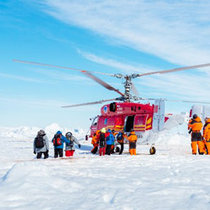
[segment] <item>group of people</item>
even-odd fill
[[[61,131],[57,131],[52,140],[52,141],[54,148],[54,158],[61,157],[63,157],[64,142],[65,144],[65,155],[66,157],[73,156],[75,149],[74,143],[75,144],[76,143],[80,149],[81,146],[78,141],[72,134],[71,132],[67,132],[64,137]],[[39,160],[42,156],[43,153],[45,159],[49,157],[49,141],[47,136],[44,130],[39,130],[41,131],[38,131],[37,135],[34,140],[33,146],[34,154],[38,155],[35,157]]]
[[[192,154],[195,155],[196,155],[198,150],[198,154],[203,155],[204,154],[210,155],[210,118],[206,118],[205,120],[205,124],[203,126],[203,124],[200,117],[196,114],[194,114],[192,118],[189,120],[188,127],[189,132],[191,135],[191,142]],[[202,129],[203,131],[203,136],[202,133]]]
[[[127,136],[123,131],[117,132],[114,130],[102,128],[101,130],[97,130],[94,134],[92,138],[93,150],[92,148],[91,153],[96,154],[99,149],[99,154],[100,156],[104,156],[105,154],[109,155],[118,151],[120,156],[123,152],[124,148],[125,139],[127,139],[129,143],[129,153],[132,155],[136,155],[136,149],[137,135],[136,135],[134,130],[131,130],[130,134]],[[118,144],[119,146],[119,147],[117,146]]]

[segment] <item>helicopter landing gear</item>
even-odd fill
[[[156,148],[153,146],[151,146],[150,151],[149,149],[150,155],[154,155],[156,152]]]

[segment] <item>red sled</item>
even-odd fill
[[[66,157],[73,156],[74,152],[74,150],[67,150],[66,149],[65,154]]]

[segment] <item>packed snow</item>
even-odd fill
[[[182,125],[177,124],[173,129],[169,130],[166,128],[161,133],[151,135],[157,151],[156,155],[148,155],[150,146],[138,144],[136,157],[128,155],[128,147],[125,148],[123,155],[114,154],[110,156],[101,157],[90,153],[92,147],[89,141],[84,140],[87,131],[80,129],[65,129],[56,124],[48,125],[45,130],[50,140],[56,131],[60,129],[64,133],[69,130],[77,137],[82,145],[81,149],[76,148],[75,156],[67,159],[53,159],[53,147],[51,143],[50,148],[50,155],[49,159],[36,160],[32,148],[33,140],[37,132],[41,128],[31,127],[8,128],[4,127],[0,128],[0,146],[2,149],[0,155],[1,162],[0,163],[0,209],[60,209],[64,210],[71,209],[122,209],[126,210],[139,209],[204,209],[210,209],[210,190],[209,186],[210,164],[210,156],[191,156],[190,136],[187,132],[187,123],[182,121]]]

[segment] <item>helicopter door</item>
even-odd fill
[[[130,132],[131,130],[132,128],[133,130],[134,123],[134,119],[135,115],[131,115],[133,116],[127,116],[125,119],[125,124],[124,131],[126,132]]]

